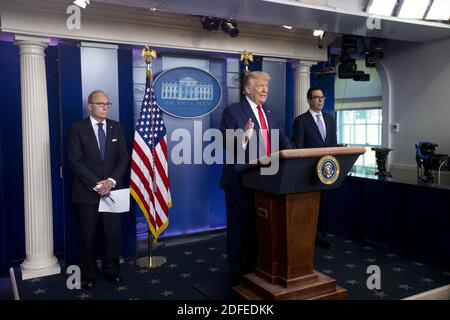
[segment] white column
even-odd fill
[[[303,113],[307,111],[309,108],[306,95],[308,90],[310,87],[310,70],[311,66],[316,64],[318,62],[304,61],[299,61],[296,66],[295,73],[295,86],[294,93],[295,97],[294,112],[294,118]]]
[[[24,180],[25,237],[26,247],[26,260],[21,264],[22,280],[56,274],[62,272],[53,251],[53,232],[50,145],[47,93],[44,51],[50,39],[16,35],[16,42],[20,48],[21,89],[22,109],[23,160]]]

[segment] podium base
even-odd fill
[[[136,259],[135,263],[138,267],[142,268],[146,268],[150,269],[159,267],[165,263],[166,263],[166,258],[161,256],[153,256],[149,258],[150,257],[146,256],[138,259]]]
[[[313,281],[307,281],[291,286],[287,287],[277,284],[272,284],[254,273],[248,274],[244,276],[244,284],[232,288],[239,295],[245,299],[250,300],[323,300],[327,299],[332,300],[341,300],[347,298],[347,290],[336,285],[336,280],[321,273],[315,271],[313,275],[317,275],[317,280]]]

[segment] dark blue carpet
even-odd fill
[[[20,298],[26,300],[53,299],[83,299],[114,300],[118,299],[185,300],[230,299],[231,295],[226,257],[226,239],[223,233],[204,240],[181,244],[156,247],[152,253],[156,256],[165,256],[168,262],[159,268],[147,270],[136,267],[133,259],[127,258],[121,266],[122,283],[116,287],[99,276],[96,286],[90,290],[69,290],[66,286],[66,275],[64,274],[37,279],[21,281],[20,269],[15,270]],[[336,246],[332,250],[316,249],[315,269],[329,275],[337,280],[338,284],[348,290],[348,298],[355,300],[400,299],[450,283],[450,272],[437,265],[411,260],[369,244],[328,234],[326,238]],[[378,265],[381,270],[381,290],[369,290],[365,284],[369,275],[365,271],[369,265]]]

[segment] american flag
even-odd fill
[[[146,76],[146,84],[145,95],[142,103],[140,115],[136,125],[131,163],[131,171],[130,192],[142,211],[148,223],[150,230],[156,240],[168,225],[168,211],[172,204],[169,185],[166,128],[163,119],[163,114],[155,99],[154,92],[148,76]]]

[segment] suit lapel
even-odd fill
[[[320,133],[319,129],[315,120],[309,111],[307,111],[307,118],[310,123],[311,126],[313,127],[316,134],[320,140],[320,141],[324,142]]]
[[[84,122],[84,128],[85,126],[84,133],[85,131],[88,138],[88,142],[90,146],[91,145],[95,146],[95,149],[99,160],[101,160],[101,156],[99,147],[97,139],[95,134],[94,129],[91,122],[89,116]]]
[[[245,122],[246,124],[249,118],[251,118],[253,123],[254,123],[254,128],[255,130],[259,130],[260,128],[259,123],[249,103],[248,103],[247,99],[245,99],[245,103],[244,112],[246,114],[247,118]]]
[[[247,118],[245,122],[247,122],[249,118],[251,118],[253,123],[254,123],[254,128],[255,132],[254,133],[254,138],[255,136],[257,140],[258,150],[258,156],[260,151],[261,150],[265,150],[265,146],[263,140],[261,139],[262,140],[259,139],[260,131],[260,126],[258,120],[255,115],[255,114],[246,98],[245,101],[244,113],[246,114]],[[266,116],[268,119],[267,114],[266,112]],[[269,137],[270,139],[270,134]]]
[[[328,141],[331,136],[330,131],[331,133],[331,125],[330,120],[327,115],[323,112],[322,111],[322,116],[324,121],[325,129],[326,127],[326,132],[325,145],[328,145]]]

